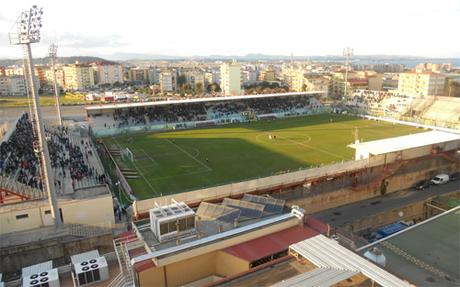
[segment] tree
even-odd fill
[[[195,86],[195,92],[199,95],[203,94],[204,90],[203,88],[203,84],[201,83],[197,83]]]
[[[448,85],[446,91],[446,95],[449,96],[456,97],[460,97],[460,83],[456,82],[457,81],[450,80],[448,83]]]

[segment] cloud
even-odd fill
[[[127,45],[122,39],[122,35],[114,34],[103,36],[96,36],[71,33],[66,33],[58,36],[52,36],[44,34],[42,37],[42,41],[45,43],[56,43],[60,47],[72,48],[77,49],[89,49],[109,47],[119,47]]]

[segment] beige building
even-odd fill
[[[65,89],[72,90],[79,90],[89,88],[95,85],[94,74],[93,68],[90,65],[74,64],[63,67],[64,75],[64,85]]]
[[[232,63],[225,63],[221,65],[221,84],[222,94],[226,96],[237,96],[242,94],[241,85],[242,85],[241,74],[241,65],[235,61],[230,62]]]
[[[128,80],[132,82],[144,83],[148,83],[149,81],[149,69],[147,68],[141,68],[135,67],[137,68],[130,68],[128,72]]]
[[[65,82],[64,72],[62,67],[56,67],[56,79],[58,87],[64,88],[65,86],[64,80]],[[45,84],[44,86],[54,87],[54,78],[52,69],[50,68],[51,69],[46,69],[44,72]]]
[[[73,194],[67,195],[60,195],[58,201],[60,215],[64,224],[77,224],[103,226],[109,227],[115,223],[113,208],[113,200],[110,192],[106,186],[102,186],[94,188],[79,190]],[[50,226],[54,224],[48,200],[45,198],[40,200],[35,200],[23,201],[11,204],[0,205],[0,234],[29,230],[46,226]]]
[[[305,75],[304,79],[305,91],[320,91],[324,92],[324,97],[328,97],[330,82],[330,78],[326,76],[322,75],[315,74],[311,75]]]
[[[123,73],[122,66],[118,64],[93,64],[93,68],[95,72],[96,76],[95,79],[96,84],[100,85],[109,84],[111,85],[115,83],[123,83]]]
[[[276,80],[276,76],[274,71],[272,70],[262,70],[259,75],[259,81],[262,81],[271,82]]]
[[[416,73],[412,72],[410,73],[401,73],[399,76],[398,88],[398,92],[403,94],[422,97],[427,96],[442,96],[444,93],[446,78],[443,74],[429,73]]]

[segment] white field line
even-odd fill
[[[145,156],[151,160],[154,164],[158,166],[159,165],[157,161],[153,158],[146,152],[145,151],[144,149],[140,149],[140,151],[142,151],[145,155]]]
[[[196,158],[194,157],[189,153],[179,146],[174,143],[168,139],[166,139],[164,140],[170,143],[170,144],[174,146],[185,154],[198,163],[202,166],[206,168],[207,171],[212,171],[212,168],[211,168]]]
[[[149,186],[152,191],[157,194],[160,195],[160,193],[156,191],[156,190],[152,185],[147,179],[141,171],[137,166],[134,161],[132,163],[135,168],[140,175]],[[117,146],[118,146],[120,150],[122,150],[122,146],[120,144],[113,135],[112,138]]]
[[[280,136],[275,133],[274,133],[277,137],[282,138],[297,144],[305,147],[311,149],[327,154],[343,160],[347,159],[343,157],[325,150],[315,147],[312,146],[305,143],[296,141],[282,136]]]

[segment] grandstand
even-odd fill
[[[460,130],[460,99],[451,97],[439,97],[429,96],[424,98],[400,94],[393,91],[386,92],[365,90],[355,90],[338,108],[350,111],[354,113],[365,114],[395,118],[422,124]]]
[[[322,105],[318,99],[322,92],[304,92],[302,93],[292,93],[227,97],[205,98],[186,100],[165,101],[142,103],[99,105],[86,107],[87,117],[95,134],[99,136],[120,134],[129,131],[146,131],[171,130],[232,123],[246,122],[257,119],[270,119],[320,113],[324,111]]]

